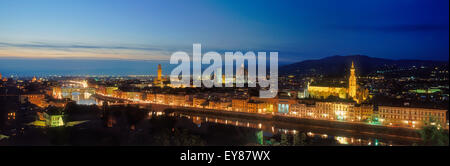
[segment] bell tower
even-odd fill
[[[348,92],[349,96],[355,99],[356,95],[357,86],[356,82],[355,69],[353,61],[352,62],[352,63],[350,71],[349,83]]]
[[[161,76],[162,78],[162,69],[161,64],[158,64],[158,69],[157,73],[158,71],[157,75],[157,79],[160,84],[162,80]]]

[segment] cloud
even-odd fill
[[[76,44],[58,44],[42,42],[19,43],[5,42],[0,42],[0,57],[15,58],[53,58],[76,59],[116,59],[139,60],[168,60],[170,55],[173,51],[170,50],[172,49],[147,46],[131,45],[102,45]]]

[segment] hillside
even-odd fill
[[[418,67],[422,66],[429,67],[429,66],[444,65],[448,64],[448,62],[433,61],[417,60],[393,60],[380,58],[376,58],[362,55],[353,55],[349,56],[332,56],[317,60],[308,60],[287,65],[281,66],[279,70],[281,75],[295,75],[299,76],[318,75],[335,76],[340,77],[345,75],[348,71],[351,65],[351,62],[354,61],[356,69],[359,75],[365,75],[376,72],[377,70],[381,70],[401,68],[406,68],[414,66]]]

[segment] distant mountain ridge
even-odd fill
[[[316,75],[338,76],[342,76],[346,75],[351,65],[352,60],[355,64],[355,67],[359,75],[365,75],[376,72],[377,70],[389,68],[399,68],[415,66],[420,67],[420,66],[425,66],[448,65],[448,62],[442,61],[416,60],[395,60],[371,57],[363,55],[358,55],[342,56],[336,55],[338,56],[332,56],[316,60],[307,60],[287,65],[281,66],[279,70],[281,75],[295,75],[299,76]]]

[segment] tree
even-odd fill
[[[301,133],[299,134],[294,134],[293,141],[293,145],[296,146],[302,146],[306,144],[306,135],[305,133]]]
[[[287,134],[281,134],[281,139],[280,144],[283,146],[288,146],[289,144],[287,136]]]
[[[435,126],[433,125],[429,125],[431,126],[426,126],[422,128],[419,132],[421,136],[423,145],[430,146],[448,146],[449,144],[449,137],[448,132],[444,131],[444,129],[440,128],[439,129]]]

